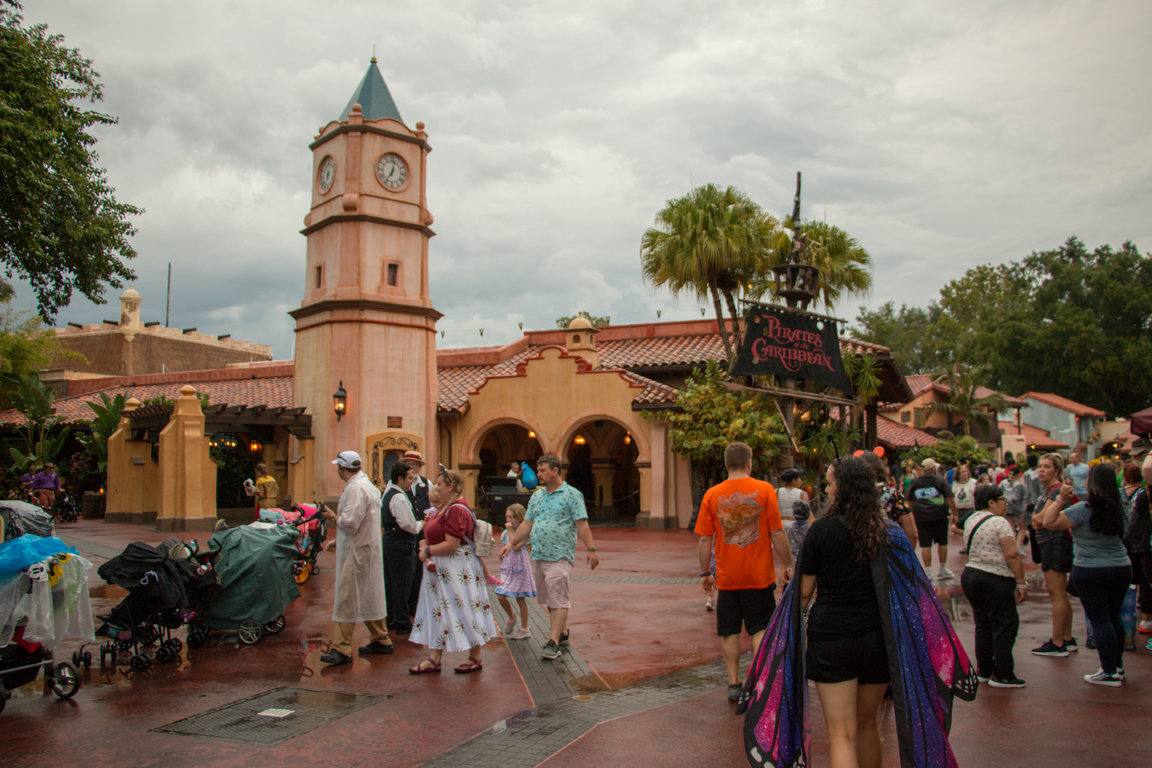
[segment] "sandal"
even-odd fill
[[[441,673],[441,663],[429,658],[427,658],[414,667],[409,669],[410,674],[418,675],[419,674]]]
[[[456,667],[454,672],[463,674],[481,671],[483,668],[481,661],[469,656],[468,660]]]

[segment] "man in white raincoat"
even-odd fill
[[[334,637],[331,649],[320,658],[326,664],[340,664],[352,662],[351,645],[356,622],[364,622],[370,633],[370,643],[359,648],[360,655],[385,655],[394,651],[385,623],[387,613],[381,539],[381,493],[361,470],[361,458],[355,451],[343,451],[332,463],[336,465],[339,477],[346,485],[339,501],[337,514],[324,507],[324,515],[336,524],[336,567],[335,596],[333,613]]]

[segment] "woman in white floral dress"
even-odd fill
[[[476,518],[461,496],[462,480],[457,472],[449,470],[440,473],[430,492],[433,509],[428,510],[423,529],[425,538],[420,544],[419,557],[425,568],[410,640],[429,649],[428,658],[409,670],[413,674],[440,673],[442,652],[469,651],[469,658],[454,669],[458,673],[470,673],[482,670],[481,652],[484,644],[497,636],[481,563],[473,551],[472,540]]]

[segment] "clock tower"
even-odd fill
[[[428,247],[433,219],[426,202],[427,136],[420,121],[413,130],[406,127],[373,58],[364,77],[339,119],[324,126],[310,146],[313,153],[311,206],[302,233],[307,239],[304,297],[299,308],[292,311],[296,335],[294,403],[312,415],[314,450],[297,452],[312,465],[311,477],[293,483],[293,491],[307,501],[308,488],[318,498],[339,496],[342,486],[331,462],[341,450],[359,451],[367,474],[382,487],[388,480],[387,471],[406,450],[418,450],[435,467],[437,382],[434,327],[441,314],[433,308],[429,295]],[[342,389],[344,396],[342,412],[333,398]]]

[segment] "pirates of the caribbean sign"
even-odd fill
[[[851,383],[843,368],[838,338],[837,324],[832,320],[760,306],[750,309],[746,318],[744,343],[732,372],[736,375],[769,375],[813,381],[832,387],[851,397],[853,392]]]

